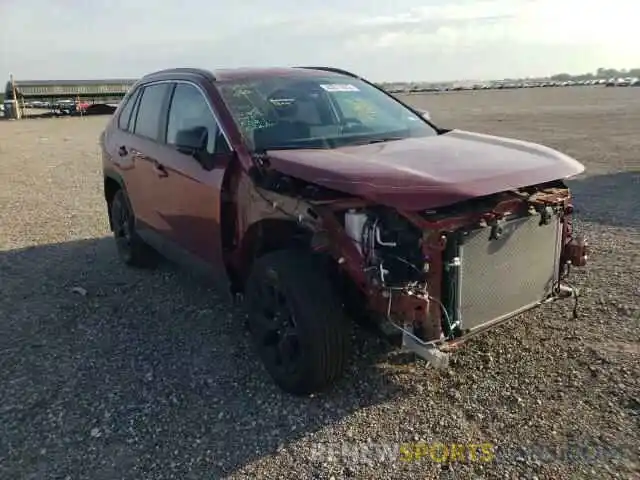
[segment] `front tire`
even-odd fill
[[[127,265],[137,267],[143,267],[147,268],[152,267],[156,264],[157,258],[156,252],[142,240],[135,230],[135,224],[134,215],[127,197],[123,190],[118,190],[113,197],[110,207],[110,215],[114,237],[119,257]]]
[[[245,289],[245,299],[248,311],[248,325],[256,348],[267,370],[278,386],[287,392],[298,395],[310,394],[324,389],[335,382],[342,374],[348,359],[349,333],[347,320],[342,310],[341,303],[329,280],[329,276],[324,264],[310,253],[294,250],[283,250],[266,254],[255,261]]]

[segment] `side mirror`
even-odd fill
[[[182,153],[193,156],[199,160],[199,158],[206,149],[208,138],[208,131],[206,127],[196,127],[177,131],[175,143],[178,150]]]
[[[178,151],[186,155],[192,156],[205,170],[209,171],[215,168],[216,164],[227,161],[236,155],[235,151],[231,151],[227,148],[227,150],[211,153],[207,149],[209,140],[207,127],[199,127],[201,126],[178,131],[176,135],[175,145]],[[220,138],[224,141],[224,137]]]

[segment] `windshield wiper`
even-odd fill
[[[327,147],[322,145],[286,145],[282,146],[273,146],[266,149],[265,151],[280,150],[295,150],[318,149],[327,149]]]
[[[407,138],[408,137],[385,137],[381,138],[367,139],[366,140],[355,142],[354,143],[361,145],[371,144],[382,143],[393,141],[403,140]]]

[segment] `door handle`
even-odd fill
[[[118,153],[120,157],[124,157],[128,155],[128,151],[126,147],[124,146],[120,146],[118,150]]]
[[[168,176],[168,172],[164,166],[158,162],[154,162],[154,170],[159,177],[166,177]]]

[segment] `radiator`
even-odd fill
[[[549,295],[558,279],[559,263],[562,235],[562,225],[559,215],[552,216],[548,224],[540,225],[541,215],[532,215],[507,221],[502,225],[503,231],[500,238],[492,240],[490,227],[469,231],[459,246],[458,254],[460,261],[458,272],[455,307],[457,311],[460,329],[473,331],[478,328],[509,317],[526,310],[541,302]]]

